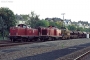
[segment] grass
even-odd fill
[[[5,38],[3,39],[4,38],[0,36],[0,40],[5,40],[9,39],[7,37],[3,37]]]

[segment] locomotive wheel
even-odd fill
[[[43,42],[46,40],[44,38],[40,40]]]
[[[34,42],[34,39],[30,39],[31,42]]]
[[[38,38],[34,38],[34,41],[38,41],[40,39]]]
[[[31,42],[34,40],[29,38],[28,37],[28,41]]]
[[[23,38],[19,39],[21,40],[17,40],[20,42],[24,42],[26,40]]]
[[[12,38],[11,41],[11,42],[15,42],[17,40]]]
[[[52,36],[52,41],[54,41],[54,38]]]
[[[33,40],[29,39],[30,42],[33,42],[31,41]]]
[[[25,42],[28,42],[28,39],[24,39]]]
[[[37,41],[41,41],[39,37],[37,40]]]
[[[62,37],[62,40],[66,39],[64,38],[66,37]]]

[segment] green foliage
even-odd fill
[[[15,26],[16,20],[15,21],[15,16],[13,12],[13,11],[8,8],[1,7],[0,10],[0,16],[2,17],[3,21],[3,22],[6,24],[8,31],[11,26]]]
[[[1,7],[0,10],[0,34],[3,38],[4,40],[4,37],[8,35],[8,32],[11,26],[15,26],[16,24],[15,16],[13,12],[8,8]]]
[[[77,27],[77,31],[83,31],[85,30],[81,27]]]
[[[70,30],[74,30],[81,31],[90,32],[90,28],[86,28],[78,27],[74,25],[70,25],[66,27]],[[76,27],[77,27],[77,28],[76,29]]]
[[[28,20],[27,16],[28,17],[30,16],[28,15],[19,15],[22,16],[23,21],[24,20]]]
[[[39,15],[37,15],[33,12],[32,11],[29,17],[29,20],[25,23],[28,25],[29,25],[34,28],[36,25],[36,24],[40,19],[39,20]]]
[[[62,22],[61,21],[57,21],[56,23],[55,21],[57,28],[60,28],[64,26]]]
[[[76,30],[76,26],[74,25],[70,25],[66,27],[70,30]]]
[[[52,26],[56,26],[56,23],[54,22],[49,22],[49,25]]]
[[[45,20],[40,20],[38,21],[37,21],[36,25],[35,23],[36,27],[42,26],[45,27],[49,26],[49,22]]]
[[[84,28],[83,31],[88,32],[90,32],[90,28]]]

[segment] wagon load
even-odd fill
[[[67,29],[61,29],[62,39],[70,39],[70,31]]]
[[[81,38],[82,38],[83,34],[83,32],[79,31],[78,32],[78,37]]]
[[[70,38],[74,39],[78,38],[78,31],[72,31],[72,33],[70,33]]]

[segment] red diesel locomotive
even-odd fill
[[[86,36],[86,34],[82,32],[78,31],[70,31],[66,29],[59,29],[52,26],[46,27],[30,28],[24,24],[20,24],[16,27],[12,27],[10,28],[10,32],[9,39],[10,37],[11,41],[15,42],[16,41],[37,41],[38,40],[43,41],[50,40],[63,39],[69,39],[72,38],[70,39],[75,38],[85,38]]]
[[[10,35],[9,35],[9,38],[11,39],[11,41],[15,42],[14,41],[31,41],[32,39],[35,39],[38,38],[38,29],[32,29],[32,28],[29,28],[25,25],[23,24],[19,24],[18,27],[12,27],[10,28]],[[31,40],[30,39],[31,39]]]
[[[39,35],[38,35],[40,39],[41,40],[45,41],[46,40],[53,40],[58,39],[62,37],[61,34],[61,30],[57,28],[50,26],[47,28],[43,27],[39,27],[38,29]]]
[[[39,40],[43,41],[48,40],[53,40],[58,39],[62,37],[61,34],[61,30],[57,28],[53,27],[47,27],[49,28],[42,27],[36,28],[38,29],[32,28],[30,28],[23,24],[20,24],[16,27],[12,27],[10,28],[10,32],[9,39],[10,37],[11,41],[15,42],[13,41],[29,41],[36,40],[34,41]]]

